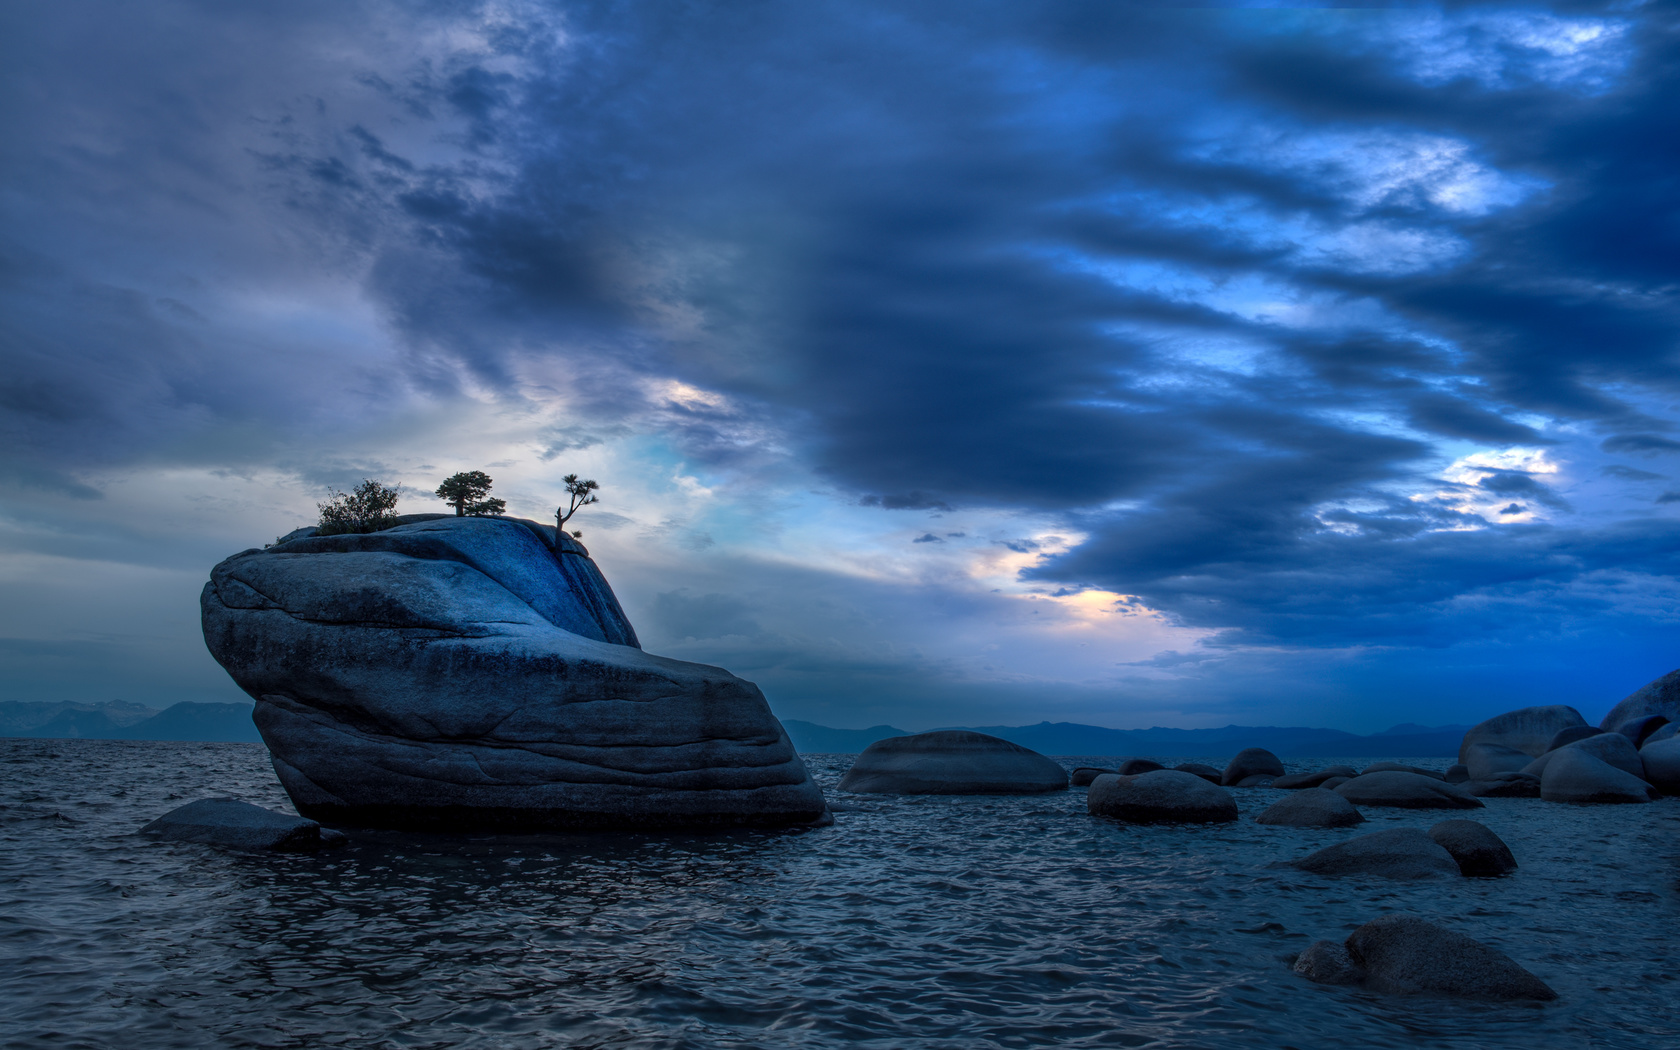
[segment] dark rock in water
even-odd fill
[[[1036,794],[1067,789],[1068,776],[1061,766],[1036,752],[1003,739],[971,731],[947,730],[879,740],[862,752],[838,785],[840,790],[859,793],[909,794]]]
[[[1601,734],[1604,730],[1588,725],[1570,727],[1562,730],[1553,737],[1546,750],[1551,751],[1571,743]]]
[[[500,517],[421,517],[369,535],[310,536],[234,556],[216,566],[201,598],[205,643],[238,684],[257,701],[253,716],[282,782],[301,814],[335,823],[440,830],[810,825],[827,817],[822,795],[757,687],[718,668],[643,653],[614,595],[583,547],[550,526]]]
[[[312,852],[329,845],[341,845],[345,839],[344,835],[323,828],[316,821],[275,812],[232,798],[216,798],[196,801],[174,809],[145,825],[140,833],[173,840],[202,843],[244,850],[266,850],[282,852]]]
[[[1365,971],[1364,987],[1390,994],[1435,994],[1492,1000],[1554,1000],[1557,994],[1537,977],[1499,951],[1452,930],[1414,916],[1387,915],[1359,927],[1345,942],[1351,960]]]
[[[1305,827],[1344,827],[1362,823],[1365,819],[1353,805],[1333,791],[1318,787],[1310,787],[1295,791],[1256,816],[1255,821],[1260,824]]]
[[[1327,789],[1332,790],[1356,778],[1343,776],[1336,776],[1322,782],[1319,786]]]
[[[1335,790],[1350,802],[1360,805],[1421,809],[1461,809],[1482,808],[1483,804],[1475,797],[1457,785],[1450,785],[1441,780],[1412,773],[1391,771],[1364,774],[1339,786]]]
[[[1272,775],[1256,774],[1244,778],[1230,786],[1240,788],[1273,787],[1275,779]]]
[[[1638,748],[1655,732],[1662,727],[1670,724],[1671,720],[1661,715],[1644,715],[1617,726],[1616,733],[1626,737]]]
[[[1414,828],[1398,828],[1363,835],[1323,849],[1286,864],[1308,872],[1329,876],[1372,875],[1395,879],[1412,879],[1460,875],[1459,865],[1448,851],[1422,831]]]
[[[1293,963],[1292,972],[1316,983],[1331,985],[1358,985],[1363,983],[1366,977],[1365,969],[1353,960],[1344,943],[1321,939],[1309,946]]]
[[[1076,767],[1070,775],[1070,786],[1075,787],[1088,787],[1097,776],[1107,774],[1115,774],[1115,770],[1096,767]]]
[[[1590,755],[1633,776],[1642,776],[1644,771],[1638,752],[1627,738],[1618,733],[1598,733],[1572,742],[1537,758],[1521,771],[1543,777],[1547,767],[1558,755],[1572,751],[1579,751]]]
[[[1173,768],[1177,771],[1190,773],[1216,784],[1220,784],[1222,780],[1222,771],[1209,765],[1191,762],[1182,764]]]
[[[1564,705],[1549,705],[1524,708],[1498,715],[1471,728],[1465,735],[1457,759],[1471,769],[1472,779],[1481,779],[1481,772],[1469,756],[1469,749],[1475,744],[1492,744],[1526,753],[1532,758],[1544,753],[1557,733],[1568,728],[1587,724],[1575,708]]]
[[[1429,830],[1429,837],[1452,854],[1462,875],[1480,877],[1500,876],[1516,870],[1518,866],[1509,848],[1495,833],[1479,822],[1466,819],[1453,819],[1438,823]]]
[[[1548,801],[1584,804],[1649,802],[1658,796],[1656,789],[1640,778],[1602,761],[1590,753],[1573,745],[1555,751],[1541,778],[1541,798]]]
[[[1131,776],[1166,768],[1163,764],[1147,758],[1128,758],[1121,762],[1118,769],[1118,775]]]
[[[1534,756],[1524,751],[1492,743],[1477,743],[1461,750],[1461,763],[1465,765],[1471,780],[1485,780],[1499,773],[1520,771],[1533,760]]]
[[[1639,752],[1645,771],[1645,779],[1661,792],[1668,795],[1680,795],[1680,739],[1672,738],[1649,743]]]
[[[321,827],[320,832],[320,845],[322,849],[339,848],[349,844],[349,837],[344,833],[331,828]]]
[[[1176,770],[1158,770],[1131,777],[1103,776],[1093,782],[1088,799],[1088,811],[1093,815],[1113,817],[1130,823],[1147,824],[1170,823],[1222,823],[1238,820],[1238,808],[1228,792],[1197,775]]]
[[[1490,797],[1509,798],[1539,798],[1541,781],[1537,775],[1520,772],[1495,773],[1485,780],[1470,781],[1462,785],[1472,795],[1482,798]]]
[[[1311,773],[1290,774],[1274,779],[1271,786],[1278,789],[1293,790],[1320,786],[1326,781],[1335,777],[1350,779],[1359,775],[1357,771],[1347,766],[1334,766]]]
[[[1671,722],[1680,723],[1680,670],[1676,670],[1650,682],[1619,702],[1600,723],[1601,728],[1611,730],[1637,718],[1648,715],[1661,715]]]
[[[1406,772],[1441,780],[1445,779],[1442,771],[1423,768],[1390,761],[1379,761],[1368,766],[1361,775],[1366,775],[1381,772]]]
[[[1442,778],[1445,782],[1453,784],[1462,784],[1471,780],[1468,767],[1462,764],[1455,764],[1446,770]]]
[[[1222,783],[1227,786],[1234,785],[1250,776],[1263,775],[1275,777],[1285,775],[1286,771],[1281,761],[1271,752],[1263,748],[1249,748],[1241,751],[1232,759],[1222,774]]]

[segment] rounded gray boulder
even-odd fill
[[[1537,758],[1521,771],[1543,777],[1546,769],[1556,756],[1569,752],[1579,752],[1589,754],[1603,762],[1634,776],[1642,776],[1644,771],[1638,751],[1628,738],[1618,733],[1599,733],[1575,740]]]
[[[1541,798],[1547,801],[1581,804],[1630,803],[1649,802],[1657,796],[1656,789],[1642,779],[1602,761],[1591,753],[1573,746],[1567,746],[1554,753],[1541,778]]]
[[[1638,749],[1654,732],[1671,723],[1669,719],[1661,715],[1654,714],[1641,716],[1622,724],[1616,729],[1617,733],[1628,738]]]
[[[1471,779],[1468,768],[1462,764],[1454,764],[1444,772],[1442,778],[1445,782],[1455,784],[1462,784],[1467,782]]]
[[[1479,822],[1466,819],[1453,819],[1438,823],[1429,830],[1430,838],[1447,850],[1457,862],[1460,871],[1464,876],[1484,877],[1501,876],[1517,869],[1517,864],[1509,848],[1495,833]]]
[[[1224,823],[1238,820],[1238,808],[1227,791],[1194,774],[1175,770],[1157,770],[1130,777],[1111,775],[1099,777],[1093,782],[1088,799],[1088,812],[1093,815],[1110,817],[1137,824],[1183,823]]]
[[[1460,761],[1466,768],[1469,781],[1486,780],[1499,773],[1520,771],[1535,758],[1527,752],[1495,743],[1479,742],[1460,749]]]
[[[1331,985],[1358,985],[1363,983],[1366,977],[1365,969],[1353,960],[1343,942],[1320,940],[1311,945],[1297,957],[1292,966],[1292,973],[1317,983]]]
[[[1540,776],[1522,772],[1493,773],[1487,780],[1469,781],[1462,785],[1469,793],[1479,798],[1495,797],[1500,798],[1540,798]]]
[[[1363,775],[1381,772],[1408,772],[1444,781],[1445,777],[1442,771],[1413,766],[1391,761],[1380,761],[1370,765],[1363,771]]]
[[[1320,786],[1326,781],[1336,777],[1351,779],[1359,775],[1357,771],[1348,766],[1339,765],[1309,773],[1291,774],[1275,778],[1271,786],[1278,789],[1293,790]]]
[[[1502,952],[1442,926],[1414,916],[1387,915],[1363,925],[1348,937],[1346,946],[1349,958],[1365,972],[1364,987],[1389,994],[1434,994],[1492,1000],[1526,1000],[1549,1001],[1558,997],[1550,987]]]
[[[1255,821],[1260,824],[1305,827],[1345,827],[1364,822],[1365,818],[1351,803],[1333,791],[1318,787],[1310,787],[1295,791],[1256,816]]]
[[[1498,715],[1474,726],[1464,736],[1457,759],[1472,770],[1472,779],[1479,779],[1476,764],[1470,760],[1469,749],[1475,744],[1491,744],[1525,753],[1532,758],[1544,753],[1557,733],[1566,729],[1587,724],[1577,710],[1567,705],[1548,705],[1523,708]]]
[[[1615,705],[1600,723],[1600,727],[1608,731],[1642,716],[1660,715],[1672,722],[1680,723],[1680,670],[1675,670],[1648,683]]]
[[[280,813],[231,798],[215,798],[195,801],[170,811],[145,825],[140,834],[173,840],[202,843],[241,850],[287,852],[312,852],[346,842],[344,835],[323,828],[316,821]]]
[[[1173,767],[1177,771],[1190,773],[1215,784],[1221,783],[1222,771],[1212,766],[1203,763],[1189,762]]]
[[[1261,775],[1275,777],[1286,775],[1286,771],[1281,761],[1271,752],[1263,748],[1249,748],[1241,751],[1234,757],[1223,772],[1221,780],[1225,786],[1235,785],[1248,778]]]
[[[861,753],[838,785],[840,790],[854,793],[975,795],[980,794],[1037,794],[1067,789],[1069,777],[1060,765],[1032,750],[994,736],[965,730],[945,730],[878,740]],[[1093,783],[1101,783],[1101,775]]]
[[[1680,738],[1671,738],[1648,744],[1639,752],[1645,772],[1644,778],[1663,794],[1680,796]]]
[[[1484,804],[1460,786],[1448,784],[1442,780],[1408,772],[1388,771],[1364,774],[1336,787],[1336,792],[1355,805],[1423,809],[1467,809],[1482,808]]]
[[[1647,745],[1675,738],[1680,732],[1680,723],[1672,722],[1655,730],[1644,739],[1641,748]]]
[[[1115,774],[1115,770],[1098,767],[1076,767],[1069,776],[1069,782],[1072,787],[1088,787],[1094,780],[1098,776],[1106,774]]]
[[[1450,853],[1421,830],[1413,828],[1398,828],[1362,835],[1285,864],[1311,873],[1330,876],[1371,875],[1394,879],[1413,879],[1460,875],[1459,865]]]
[[[1548,752],[1571,743],[1606,732],[1596,727],[1587,725],[1585,726],[1576,726],[1565,729],[1556,734],[1547,747]]]
[[[1163,764],[1147,758],[1134,757],[1125,759],[1120,763],[1117,771],[1118,775],[1127,776],[1132,776],[1167,768]]]

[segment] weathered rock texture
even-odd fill
[[[282,782],[302,815],[334,823],[425,829],[621,828],[799,824],[825,818],[823,798],[757,687],[720,669],[645,654],[610,588],[582,546],[547,526],[505,518],[421,517],[371,535],[303,536],[217,564],[201,598],[204,634],[212,654],[256,703],[254,717]]]
[[[1548,705],[1524,708],[1504,713],[1476,725],[1465,734],[1458,756],[1458,761],[1470,767],[1473,779],[1478,779],[1482,773],[1470,757],[1470,749],[1477,744],[1489,744],[1522,752],[1534,758],[1548,750],[1554,737],[1562,730],[1587,724],[1575,708],[1564,705]]]
[[[1600,724],[1601,729],[1611,731],[1628,722],[1645,715],[1662,715],[1671,722],[1680,722],[1680,670],[1675,670],[1649,683],[1622,700],[1607,714]]]
[[[1345,946],[1352,964],[1364,972],[1363,985],[1373,990],[1391,994],[1433,994],[1492,1000],[1554,1000],[1557,994],[1541,980],[1500,951],[1457,932],[1415,916],[1387,915],[1362,925],[1347,938]]]
[[[1035,794],[1067,789],[1069,776],[1060,765],[1034,751],[997,737],[965,730],[945,730],[878,740],[861,753],[840,783],[839,790],[862,793],[910,794]]]

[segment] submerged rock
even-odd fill
[[[253,717],[272,754],[275,770],[300,813],[335,823],[440,830],[806,825],[827,818],[823,797],[757,687],[721,669],[643,653],[612,591],[582,547],[552,527],[503,517],[424,517],[370,535],[308,536],[234,556],[216,566],[201,598],[205,640],[213,656],[257,703]]]
[[[1422,831],[1414,828],[1398,828],[1366,834],[1320,850],[1285,865],[1316,874],[1331,876],[1372,875],[1395,879],[1418,879],[1461,874],[1458,863],[1448,851]]]
[[[1097,776],[1108,774],[1115,774],[1115,770],[1098,767],[1076,767],[1069,776],[1069,782],[1072,787],[1088,787]]]
[[[1281,761],[1271,752],[1263,748],[1248,748],[1239,752],[1227,766],[1222,775],[1222,783],[1228,786],[1235,785],[1247,778],[1261,775],[1275,777],[1285,775],[1286,771]]]
[[[1366,973],[1363,982],[1367,988],[1390,994],[1435,994],[1491,1000],[1553,1000],[1558,996],[1550,987],[1502,952],[1442,926],[1413,916],[1389,915],[1371,921],[1353,932],[1345,942],[1349,958]]]
[[[1333,791],[1318,787],[1311,787],[1298,790],[1267,808],[1254,819],[1260,824],[1305,827],[1345,827],[1364,822],[1365,818],[1351,803]]]
[[[1291,774],[1276,778],[1271,786],[1278,789],[1295,790],[1320,786],[1326,781],[1335,777],[1350,779],[1360,774],[1349,766],[1335,766],[1309,773]]]
[[[1466,819],[1452,819],[1435,824],[1428,833],[1430,838],[1447,850],[1457,862],[1460,871],[1464,876],[1487,877],[1503,875],[1517,869],[1517,864],[1509,848],[1495,833],[1479,822]]]
[[[1159,770],[1128,777],[1115,775],[1099,777],[1091,786],[1087,810],[1093,815],[1113,817],[1130,823],[1148,824],[1165,823],[1222,823],[1238,820],[1238,807],[1227,791],[1194,774],[1175,770]]]
[[[323,848],[345,844],[345,835],[321,827],[316,821],[276,812],[232,798],[215,798],[196,801],[172,810],[145,825],[140,833],[172,840],[202,843],[237,849],[285,852],[313,852]]]
[[[1363,983],[1366,977],[1365,969],[1353,960],[1344,943],[1321,939],[1311,945],[1297,957],[1292,967],[1292,972],[1316,983],[1331,985],[1358,985]]]
[[[1637,718],[1649,715],[1660,715],[1672,722],[1680,723],[1680,670],[1675,670],[1647,684],[1625,698],[1609,711],[1600,724],[1601,729],[1611,730]]]
[[[1571,746],[1556,751],[1541,778],[1541,798],[1548,801],[1582,804],[1633,803],[1649,802],[1658,796],[1656,789],[1642,779],[1602,761],[1587,751]]]
[[[1470,748],[1478,744],[1490,744],[1523,752],[1532,758],[1544,753],[1557,733],[1566,729],[1588,724],[1575,708],[1564,705],[1547,705],[1519,709],[1493,717],[1471,728],[1465,735],[1457,759],[1471,769],[1473,779],[1481,779],[1476,763],[1470,759]]]
[[[1036,794],[1067,789],[1069,778],[1060,765],[1034,751],[1000,738],[965,730],[946,730],[878,740],[861,753],[838,785],[840,790],[859,793],[909,794]]]
[[[1461,809],[1482,808],[1483,804],[1466,790],[1438,779],[1407,772],[1388,771],[1363,774],[1334,789],[1353,804],[1416,809]]]
[[[1541,779],[1536,775],[1522,772],[1495,773],[1485,780],[1469,781],[1462,785],[1470,794],[1480,798],[1494,797],[1503,798],[1540,798]]]
[[[1215,784],[1220,784],[1222,780],[1222,771],[1209,765],[1202,763],[1191,762],[1181,764],[1173,768],[1177,771],[1190,773]]]
[[[1639,753],[1645,770],[1645,779],[1661,792],[1668,795],[1680,795],[1680,739],[1671,738],[1647,744]]]

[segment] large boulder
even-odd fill
[[[1490,775],[1486,780],[1468,781],[1462,785],[1470,794],[1479,798],[1497,797],[1502,798],[1540,798],[1540,776],[1523,772],[1504,772]]]
[[[1365,818],[1351,803],[1333,791],[1318,787],[1309,787],[1294,791],[1255,817],[1256,822],[1261,824],[1306,827],[1345,827],[1364,822]]]
[[[1360,774],[1350,766],[1339,765],[1309,773],[1291,774],[1275,778],[1271,786],[1278,789],[1295,790],[1320,786],[1326,781],[1336,777],[1351,779]]]
[[[1641,744],[1641,748],[1651,744],[1674,738],[1680,734],[1680,723],[1672,722],[1658,728],[1645,737]]]
[[[1389,994],[1434,994],[1493,1000],[1554,1000],[1557,994],[1546,984],[1503,953],[1462,934],[1417,917],[1397,914],[1380,917],[1356,929],[1344,942],[1351,961],[1365,972],[1364,987]]]
[[[1616,704],[1599,724],[1601,728],[1610,731],[1643,715],[1661,715],[1671,722],[1680,723],[1680,670],[1675,670],[1648,683]]]
[[[1157,770],[1134,776],[1111,775],[1098,777],[1092,784],[1088,798],[1088,812],[1094,815],[1111,817],[1135,824],[1186,823],[1221,823],[1238,820],[1238,809],[1228,791],[1194,774],[1173,770]]]
[[[1114,774],[1116,770],[1099,767],[1076,767],[1069,776],[1069,782],[1072,787],[1088,787],[1094,780],[1098,776],[1106,774]]]
[[[1564,705],[1548,705],[1518,709],[1488,719],[1471,728],[1464,736],[1457,761],[1471,767],[1473,780],[1478,778],[1476,765],[1469,760],[1469,749],[1476,744],[1492,744],[1526,753],[1532,758],[1544,753],[1558,732],[1574,726],[1585,726],[1586,722],[1575,708]]]
[[[1486,742],[1477,742],[1460,749],[1461,762],[1465,767],[1468,775],[1467,779],[1473,781],[1486,780],[1499,773],[1520,771],[1535,758],[1527,752],[1499,744]]]
[[[314,852],[324,847],[342,843],[343,837],[325,829],[316,821],[276,812],[232,798],[202,799],[176,808],[141,827],[142,834],[173,840],[203,843],[242,850],[288,852]]]
[[[1680,795],[1680,738],[1671,738],[1648,744],[1639,752],[1645,772],[1644,779],[1664,794],[1671,795]]]
[[[1060,765],[1032,750],[997,737],[971,731],[945,730],[878,740],[861,753],[838,785],[840,790],[859,793],[902,794],[1036,794],[1067,789],[1069,777]]]
[[[1461,875],[1460,867],[1452,855],[1421,830],[1414,828],[1398,828],[1362,835],[1318,851],[1286,864],[1311,873],[1331,876],[1372,875],[1395,879],[1413,879]]]
[[[1556,733],[1547,747],[1548,752],[1586,738],[1601,734],[1605,731],[1597,727],[1586,725],[1569,727]]]
[[[1214,784],[1220,784],[1222,779],[1222,771],[1206,763],[1189,762],[1173,767],[1177,771],[1190,773]]]
[[[1118,775],[1125,776],[1133,776],[1166,768],[1163,764],[1148,758],[1134,757],[1122,760],[1117,771]]]
[[[1638,748],[1654,733],[1670,723],[1669,719],[1661,715],[1644,715],[1624,723],[1617,728],[1616,732],[1626,737]]]
[[[1570,746],[1554,753],[1541,778],[1541,798],[1548,801],[1584,804],[1609,803],[1641,803],[1650,801],[1657,796],[1656,789],[1642,779],[1602,761],[1587,751]]]
[[[1586,753],[1633,776],[1642,776],[1644,771],[1638,751],[1628,738],[1618,733],[1599,733],[1594,735],[1575,740],[1532,761],[1522,772],[1542,777],[1547,767],[1558,755],[1573,751]]]
[[[1482,808],[1483,804],[1460,786],[1448,784],[1439,779],[1407,772],[1387,771],[1364,774],[1334,788],[1337,793],[1355,805],[1421,809],[1465,809]]]
[[[582,546],[551,527],[507,518],[427,516],[369,535],[302,536],[263,550],[248,550],[217,565],[200,601],[209,651],[256,702],[254,717],[283,785],[302,815],[333,823],[445,830],[759,826],[807,824],[828,819],[823,797],[757,687],[719,668],[645,654],[610,588]]]
[[[1453,819],[1438,823],[1430,829],[1428,836],[1452,855],[1464,876],[1484,877],[1504,875],[1517,869],[1517,864],[1509,848],[1493,831],[1477,821],[1465,819]]]
[[[1236,785],[1242,781],[1257,776],[1265,776],[1276,777],[1285,775],[1285,767],[1275,754],[1263,748],[1249,748],[1241,751],[1230,761],[1222,775],[1222,783],[1227,786]]]

